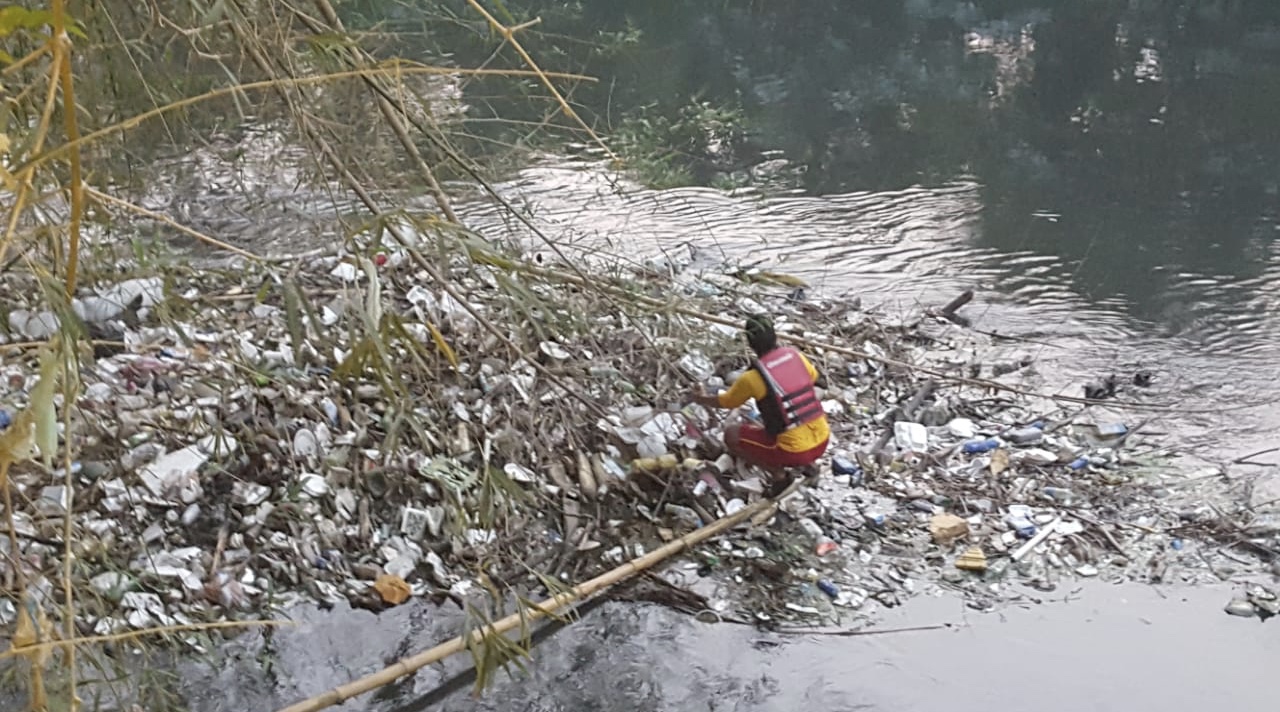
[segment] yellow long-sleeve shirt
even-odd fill
[[[779,449],[789,452],[804,452],[820,445],[830,437],[829,423],[824,415],[816,420],[788,429],[776,437]],[[757,404],[767,396],[767,387],[760,373],[754,368],[746,371],[733,383],[729,389],[718,394],[719,405],[724,408],[732,409],[740,407],[750,399],[755,399]],[[801,353],[801,358],[812,380],[816,382],[818,375],[816,368]]]

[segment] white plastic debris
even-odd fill
[[[704,381],[714,375],[715,370],[714,365],[709,358],[698,351],[693,351],[686,354],[679,360],[677,365],[688,375],[697,381]]]
[[[1010,557],[1016,562],[1038,546],[1056,531],[1056,527],[1061,520],[1055,519],[1042,528],[1030,539],[1026,542],[1013,553]]]
[[[955,418],[947,424],[948,432],[954,437],[962,439],[969,439],[975,437],[977,433],[977,428],[972,420],[965,418]]]
[[[1051,464],[1058,461],[1058,456],[1050,451],[1039,448],[1029,448],[1015,451],[1012,458],[1021,464],[1027,462],[1040,465]]]
[[[504,473],[513,481],[523,484],[528,484],[536,482],[536,475],[529,469],[517,463],[511,462],[506,464],[503,468]]]
[[[302,492],[312,498],[319,498],[325,495],[329,492],[329,485],[323,476],[313,473],[304,473],[299,475],[299,483]]]
[[[59,321],[54,313],[48,311],[35,313],[24,310],[14,310],[9,313],[9,328],[11,332],[17,333],[31,339],[47,339],[57,332],[59,328]]]
[[[339,516],[348,521],[352,519],[356,513],[357,509],[357,504],[354,492],[349,488],[341,488],[336,492],[334,497],[335,507]]]
[[[43,513],[49,515],[61,515],[67,511],[69,504],[69,494],[66,487],[61,485],[44,487],[36,507]]]
[[[250,482],[241,482],[235,482],[232,486],[232,498],[235,503],[244,506],[256,506],[264,502],[271,493],[271,488],[266,486]]]
[[[151,463],[142,468],[139,475],[143,483],[155,497],[171,501],[175,499],[185,504],[194,503],[202,493],[197,471],[209,459],[210,454],[196,444],[171,453],[164,454]]]
[[[353,263],[345,261],[341,261],[330,272],[331,275],[344,282],[355,282],[359,277],[360,271]]]
[[[557,343],[552,341],[544,341],[540,343],[540,351],[551,358],[560,361],[566,360],[570,358],[570,353]]]
[[[490,530],[474,529],[467,529],[464,534],[465,539],[468,544],[472,546],[477,546],[490,543],[497,538],[496,533]]]
[[[164,291],[164,284],[162,279],[157,277],[131,279],[97,290],[99,297],[104,301],[116,307],[116,312],[106,318],[112,318],[117,313],[140,296],[140,308],[153,307],[163,299]]]
[[[405,537],[411,540],[422,540],[427,530],[429,514],[424,510],[410,507],[404,507],[401,512],[400,531]]]
[[[418,563],[418,558],[412,552],[405,552],[396,556],[387,562],[383,567],[386,572],[391,575],[406,579],[412,574]]]
[[[894,424],[895,441],[899,449],[905,452],[914,452],[919,453],[926,452],[928,448],[928,432],[923,424],[900,421]]]
[[[109,571],[93,577],[89,582],[90,587],[97,593],[105,598],[113,600],[118,599],[124,594],[130,591],[133,586],[133,579],[123,573],[115,571]]]
[[[644,458],[656,458],[668,453],[667,442],[661,435],[648,435],[637,443],[636,447],[639,457]]]
[[[310,459],[316,457],[320,449],[319,443],[316,434],[308,428],[301,428],[295,434],[293,440],[293,450],[295,457],[303,459]]]

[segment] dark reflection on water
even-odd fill
[[[738,626],[701,624],[662,608],[608,604],[538,645],[527,676],[499,677],[498,685],[476,700],[464,689],[425,707],[418,703],[446,678],[464,668],[462,658],[429,668],[392,690],[350,701],[339,710],[375,712],[512,710],[642,712],[657,710],[717,710],[793,712],[797,709],[911,711],[943,708],[968,710],[1028,707],[1043,712],[1096,710],[1188,710],[1211,704],[1245,712],[1275,708],[1269,673],[1280,653],[1280,640],[1266,624],[1224,616],[1220,609],[1232,593],[1231,585],[1192,590],[1131,585],[1062,589],[1043,604],[977,615],[951,597],[917,599],[884,617],[878,628],[950,623],[953,629],[850,638],[776,635]],[[277,635],[271,676],[249,662],[222,666],[222,672],[191,672],[187,684],[195,712],[276,708],[378,668],[383,656],[400,656],[429,646],[452,634],[449,625],[425,612],[393,611],[378,618],[362,612],[301,613],[303,628]]]
[[[864,258],[888,252],[895,258],[882,266],[912,277],[917,246],[901,238],[905,232],[936,231],[933,252],[955,254],[953,277],[985,277],[994,290],[1031,305],[1070,298],[1138,320],[1151,334],[1186,337],[1214,351],[1256,351],[1270,343],[1280,192],[1280,3],[1155,0],[1052,3],[1030,0],[759,3],[653,2],[649,0],[589,0],[569,5],[540,2],[508,2],[513,14],[543,17],[548,34],[527,36],[532,51],[601,77],[600,84],[575,87],[574,99],[606,132],[640,107],[672,118],[692,100],[741,109],[747,135],[712,152],[694,141],[681,146],[696,184],[735,180],[779,157],[800,174],[799,188],[830,206],[774,204],[771,209],[793,218],[740,227],[767,234],[785,255],[801,252],[833,269],[865,269]],[[912,214],[939,214],[928,202],[958,180],[975,187],[962,214],[951,210],[941,225]],[[709,198],[680,207],[685,234],[706,219],[730,230],[721,202]],[[448,37],[463,63],[488,57],[493,41],[469,34]],[[562,216],[560,202],[535,189],[527,198],[550,221]],[[812,225],[806,218],[823,212],[843,225]],[[749,184],[770,186],[769,171],[755,171]],[[624,30],[632,40],[615,46],[606,39]],[[511,102],[496,107],[518,114],[529,107]],[[528,118],[540,118],[545,107],[537,102]],[[1024,257],[1044,258],[1030,270]],[[652,200],[681,202],[666,193]],[[646,241],[642,224],[633,240]]]

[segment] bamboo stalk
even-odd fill
[[[58,76],[62,93],[65,137],[67,142],[77,142],[80,137],[74,87],[74,80],[71,67],[72,43],[66,29],[64,0],[53,0],[53,40],[56,44],[55,55],[61,57]],[[81,151],[78,145],[69,154],[70,171],[69,175],[70,213],[68,233],[68,251],[65,270],[65,291],[68,299],[74,295],[78,275],[82,217],[84,210],[84,202]],[[72,688],[74,695],[74,675],[73,671]]]
[[[54,147],[43,153],[32,151],[33,156],[13,169],[15,175],[28,168],[67,155],[70,151],[107,136],[135,128],[150,119],[158,117],[214,99],[250,91],[270,89],[277,90],[285,86],[300,87],[321,85],[343,79],[358,79],[370,74],[379,75],[415,74],[511,77],[537,77],[544,75],[559,78],[593,82],[598,80],[590,76],[567,73],[512,69],[508,70],[441,67],[399,61],[374,67],[302,77],[279,78],[238,84],[217,88],[196,96],[188,97],[154,108],[104,127]]]
[[[1103,401],[1062,394],[1041,393],[986,379],[964,377],[925,367],[801,336],[779,333],[779,340],[856,358],[863,359],[933,377],[944,381],[994,390],[1029,397],[1087,405],[1104,405],[1160,412],[1190,414],[1220,413],[1250,406],[1244,405],[1233,408],[1205,409],[1186,409],[1170,405],[1111,400]],[[656,309],[665,309],[673,313],[710,323],[741,327],[741,322],[718,314],[712,314],[641,294],[623,287],[584,278],[558,270],[536,266],[504,258],[496,267],[622,297],[633,303]]]
[[[387,122],[392,128],[402,146],[423,176],[432,195],[448,221],[457,224],[461,224],[452,207],[451,202],[410,136],[396,109],[375,83],[372,75],[361,75],[362,79],[374,93],[380,111]],[[329,0],[314,0],[317,8],[334,30],[345,35],[346,30],[337,13]],[[348,60],[357,69],[361,69],[357,60],[371,62],[373,58],[357,48],[352,48],[348,53]],[[542,71],[535,66],[534,71]]]
[[[773,504],[773,500],[762,499],[731,515],[724,517],[642,556],[547,600],[495,622],[489,627],[473,631],[469,636],[460,636],[404,659],[377,672],[282,709],[277,712],[317,712],[391,683],[424,667],[467,649],[468,642],[481,643],[486,635],[505,633],[524,623],[556,613],[572,602],[592,595],[648,569],[683,551],[748,519]]]
[[[488,23],[514,48],[524,61],[538,76],[551,95],[555,98],[564,114],[575,121],[584,131],[606,154],[613,161],[618,161],[618,157],[609,147],[583,120],[567,101],[515,36],[516,32],[538,23],[540,18],[512,27],[506,26],[498,20],[476,0],[466,0],[470,5],[485,18]]]
[[[135,204],[131,202],[100,191],[91,187],[85,189],[90,196],[100,202],[115,205],[124,209],[165,224],[195,239],[217,248],[259,263],[266,262],[264,258],[248,251],[212,237],[180,223],[165,215]]]

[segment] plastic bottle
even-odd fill
[[[864,473],[861,467],[854,461],[841,456],[832,457],[832,473],[836,476],[848,476],[850,479],[850,486],[855,487],[862,486],[864,479]]]
[[[1031,508],[1025,505],[1010,505],[1008,513],[1003,520],[1014,530],[1019,538],[1028,539],[1035,535],[1037,528],[1031,519],[1032,513]]]
[[[1053,500],[1062,504],[1070,504],[1074,499],[1074,493],[1069,489],[1050,486],[1046,486],[1041,491],[1043,495]]]
[[[999,440],[993,438],[989,438],[984,440],[975,440],[964,443],[961,450],[965,453],[972,454],[984,453],[998,448],[1000,444]]]
[[[1009,442],[1020,445],[1036,443],[1043,439],[1044,434],[1041,429],[1033,427],[1025,427],[1007,431],[1002,437]]]

